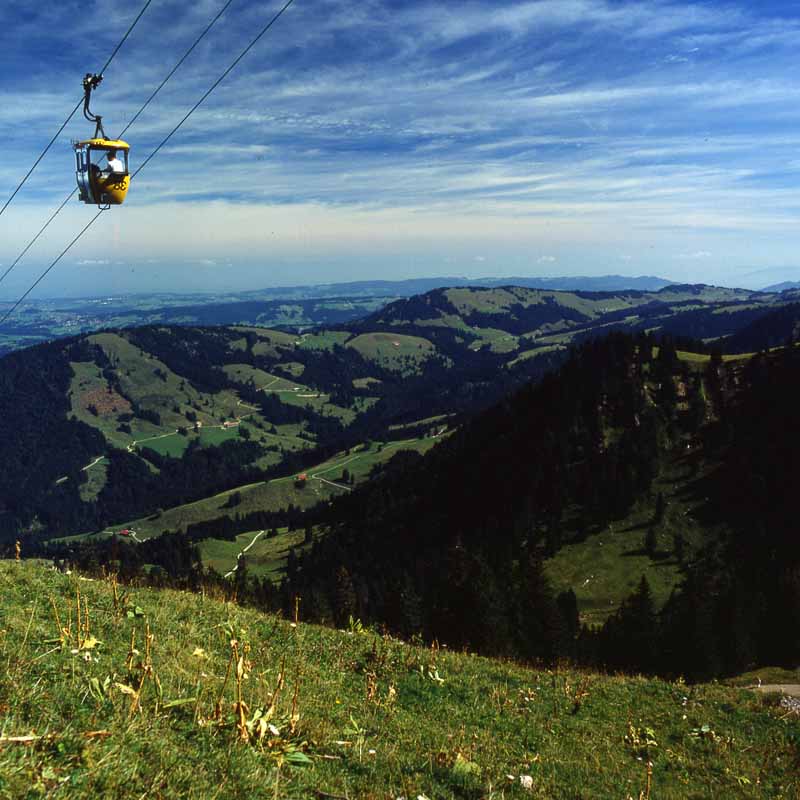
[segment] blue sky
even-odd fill
[[[800,47],[800,15],[795,2],[641,2],[573,0],[447,2],[295,0],[295,4],[136,179],[124,207],[109,210],[36,291],[34,297],[144,291],[246,289],[274,285],[433,275],[495,276],[622,273],[755,287],[800,277],[800,88],[796,55]],[[3,202],[77,101],[84,72],[99,69],[141,6],[138,2],[44,0],[35,4],[0,4],[0,198]],[[119,132],[225,0],[155,0],[110,67],[93,103],[111,135]],[[224,17],[127,134],[134,169],[271,16],[280,4],[235,0]],[[0,221],[0,264],[7,266],[71,188],[74,180],[70,139],[86,136],[89,126],[78,114]],[[75,201],[0,287],[0,299],[16,298],[94,213]]]

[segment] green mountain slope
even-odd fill
[[[432,432],[424,419],[472,414],[563,362],[570,346],[619,328],[718,337],[728,335],[790,300],[791,293],[777,295],[701,286],[668,286],[656,292],[628,291],[612,293],[570,292],[513,287],[440,289],[395,303],[361,323],[298,335],[250,326],[209,328],[156,326],[103,332],[38,346],[0,359],[0,385],[11,388],[0,397],[0,452],[8,466],[0,480],[0,535],[8,541],[21,534],[43,538],[104,529],[272,477],[290,476],[363,442],[424,436]]]
[[[392,303],[358,325],[365,330],[390,327],[422,332],[449,329],[456,333],[469,348],[510,354],[509,360],[529,357],[545,349],[561,349],[610,330],[642,331],[711,340],[729,336],[775,308],[792,302],[791,292],[783,295],[702,285],[669,285],[657,291],[571,292],[510,286],[499,288],[480,288],[472,287],[441,289]]]
[[[608,676],[565,669],[534,669],[434,648],[413,647],[353,626],[347,632],[295,624],[210,598],[163,590],[125,589],[107,581],[64,576],[33,563],[0,562],[0,716],[0,797],[182,797],[187,798],[310,797],[546,798],[791,798],[798,793],[798,721],[770,699],[740,689]]]
[[[650,338],[616,335],[580,347],[560,371],[506,399],[462,428],[423,459],[405,458],[381,479],[337,500],[317,518],[329,530],[289,570],[287,592],[304,595],[317,618],[342,623],[351,613],[410,635],[419,630],[450,645],[531,658],[571,654],[580,610],[586,621],[598,621],[650,573],[654,588],[642,588],[649,655],[635,662],[636,647],[620,647],[618,658],[605,640],[600,650],[585,657],[617,665],[696,675],[728,673],[767,663],[793,664],[800,655],[797,638],[783,636],[781,618],[798,620],[797,541],[791,486],[797,471],[797,348],[765,356],[729,360],[679,352],[665,344],[655,351]],[[671,599],[662,624],[671,630],[656,644],[657,613],[680,579],[686,578],[685,593]],[[689,630],[703,641],[694,649],[678,636]],[[547,574],[566,595],[555,597],[545,581]]]

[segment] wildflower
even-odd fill
[[[519,778],[521,787],[527,791],[532,791],[533,787],[533,778],[529,775],[520,775]]]

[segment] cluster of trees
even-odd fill
[[[239,485],[265,479],[264,471],[251,465],[262,451],[256,443],[239,440],[229,440],[215,447],[203,447],[194,439],[180,458],[166,456],[144,447],[141,455],[159,469],[157,474],[151,471],[141,459],[125,451],[113,449],[108,452],[107,480],[94,505],[98,527],[113,521],[150,513],[160,508],[191,502]]]
[[[704,679],[765,664],[793,664],[800,656],[800,551],[793,500],[800,429],[796,408],[800,379],[800,347],[757,356],[743,366],[713,354],[704,370],[690,372],[670,340],[615,334],[577,349],[560,372],[522,390],[476,418],[426,456],[400,452],[372,481],[347,495],[303,513],[294,508],[282,515],[258,513],[193,526],[186,534],[163,536],[143,556],[121,555],[122,544],[82,545],[75,557],[89,564],[111,559],[134,575],[144,559],[160,568],[149,579],[163,582],[170,574],[179,585],[194,586],[220,578],[200,569],[194,543],[205,535],[226,536],[258,528],[323,526],[326,530],[303,554],[293,552],[281,587],[248,578],[246,559],[239,564],[234,590],[239,600],[290,614],[294,596],[303,596],[304,617],[343,626],[351,615],[408,636],[416,634],[456,647],[529,659],[568,658],[601,667]],[[544,576],[543,560],[566,542],[579,540],[628,510],[633,500],[651,491],[652,480],[670,447],[689,440],[694,459],[703,458],[707,467],[693,485],[700,517],[729,532],[692,557],[683,583],[659,611],[645,580],[602,629],[580,628],[574,592],[554,593]]]
[[[198,541],[209,538],[233,540],[241,533],[257,530],[274,530],[285,527],[291,530],[302,528],[313,514],[304,512],[290,503],[287,508],[274,511],[255,511],[244,514],[236,514],[231,517],[224,516],[187,525],[185,532],[190,541]]]
[[[418,632],[455,646],[528,658],[566,656],[594,665],[700,679],[747,669],[759,664],[796,664],[800,652],[800,550],[791,485],[796,478],[800,423],[796,411],[800,377],[800,350],[789,347],[779,354],[755,356],[745,367],[726,364],[714,353],[703,375],[690,373],[669,341],[661,341],[655,358],[651,337],[614,336],[585,345],[560,372],[482,415],[424,459],[403,456],[376,482],[338,500],[318,518],[330,531],[291,566],[284,591],[303,595],[307,614],[339,624],[351,614],[405,633]],[[542,574],[542,557],[626,511],[650,486],[661,459],[674,443],[689,440],[701,447],[699,456],[718,466],[692,487],[703,504],[697,513],[730,533],[712,544],[687,567],[686,581],[658,612],[645,581],[601,631],[579,630],[572,593],[555,597]]]
[[[0,359],[0,442],[2,446],[2,464],[0,468],[0,539],[8,540],[16,536],[37,518],[44,521],[57,520],[59,527],[79,523],[83,518],[78,484],[86,477],[79,468],[106,451],[106,440],[97,430],[68,416],[70,408],[68,393],[72,373],[67,359],[62,356],[64,348],[70,349],[73,339],[12,353]]]
[[[792,303],[777,309],[770,313],[754,319],[750,324],[738,331],[723,342],[724,353],[733,353],[756,352],[762,350],[781,346],[788,342],[795,341],[800,341],[800,303]]]
[[[320,511],[315,520],[329,530],[288,574],[288,591],[301,594],[318,619],[337,620],[352,613],[365,620],[383,622],[402,632],[416,630],[454,646],[527,657],[558,651],[564,635],[576,622],[568,603],[559,603],[546,586],[541,568],[542,559],[570,540],[627,511],[634,499],[649,488],[663,446],[679,434],[683,422],[674,389],[681,366],[668,342],[653,359],[653,338],[616,335],[581,347],[560,372],[526,388],[476,418],[423,459],[403,457],[381,477]],[[543,630],[541,642],[534,633],[518,634],[532,627]]]

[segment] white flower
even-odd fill
[[[533,787],[533,778],[529,775],[520,775],[519,778],[521,787],[528,791],[532,791]]]

